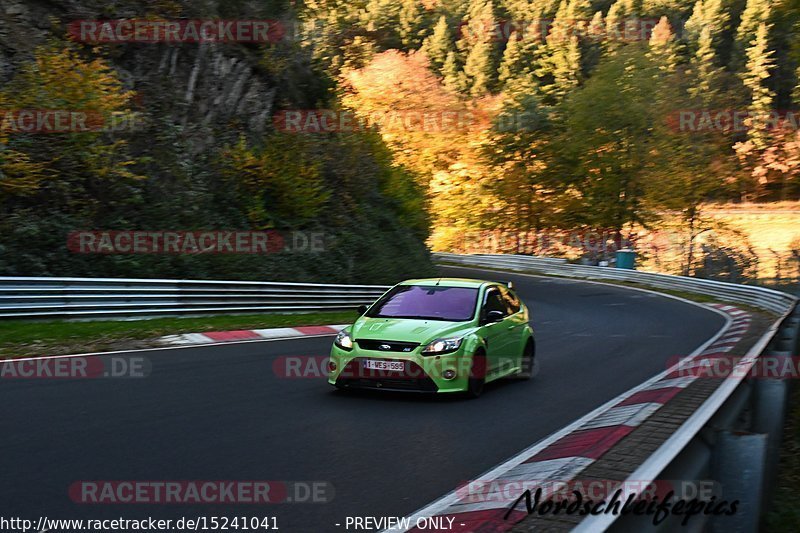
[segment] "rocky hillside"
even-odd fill
[[[0,8],[0,108],[8,110],[35,109],[79,109],[116,117],[120,127],[87,133],[34,133],[0,130],[0,275],[59,275],[160,276],[335,281],[386,281],[429,272],[430,264],[424,243],[428,230],[425,201],[413,175],[396,165],[380,139],[373,134],[329,135],[291,135],[273,131],[272,116],[280,108],[306,108],[334,104],[333,82],[315,63],[303,44],[286,35],[271,42],[103,43],[80,42],[73,31],[78,21],[137,19],[192,20],[282,20],[288,29],[296,16],[283,2],[93,1],[5,1]],[[90,230],[158,230],[195,231],[204,230],[267,230],[324,235],[325,247],[313,253],[292,251],[263,255],[75,254],[65,246],[70,232]]]

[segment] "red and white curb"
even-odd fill
[[[193,345],[226,342],[237,342],[253,340],[293,338],[298,337],[336,334],[348,325],[324,325],[322,326],[305,326],[263,329],[225,331],[171,335],[158,338],[159,343],[173,345]]]
[[[484,533],[508,531],[527,515],[524,503],[518,505],[506,516],[511,506],[526,488],[547,482],[568,482],[574,479],[699,376],[683,374],[681,370],[731,350],[748,329],[752,318],[748,313],[732,306],[715,304],[710,307],[726,317],[726,324],[716,335],[697,350],[669,369],[621,395],[478,478],[475,482],[468,483],[409,516],[410,528],[387,529],[386,531],[423,531],[414,525],[418,519],[441,516],[446,524],[452,519],[451,531],[463,533],[479,532]],[[477,483],[481,488],[478,494],[471,493],[470,487]],[[543,489],[543,496],[547,498],[547,490]]]

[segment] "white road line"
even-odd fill
[[[293,337],[302,336],[301,332],[300,332],[293,328],[287,327],[283,328],[278,328],[260,329],[250,330],[264,338],[270,338]]]
[[[592,429],[611,426],[625,425],[631,427],[636,427],[649,416],[664,405],[663,403],[649,402],[644,403],[613,407],[603,413],[580,428],[581,430]]]
[[[148,348],[99,352],[90,352],[86,353],[18,358],[12,358],[0,359],[0,364],[7,362],[14,362],[47,359],[99,356],[119,354],[134,353],[150,351],[186,350],[186,349],[233,345],[265,342],[284,341],[293,341],[311,338],[326,337],[330,337],[336,334],[332,333],[305,335],[293,337],[266,339],[254,339],[238,341],[217,342],[198,345],[188,345]]]
[[[685,388],[697,378],[697,376],[684,376],[682,377],[659,380],[649,385],[645,390],[655,390],[674,387]]]

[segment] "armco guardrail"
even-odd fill
[[[722,300],[753,306],[781,315],[796,302],[796,298],[790,294],[765,288],[672,275],[642,272],[633,270],[568,264],[562,259],[493,254],[465,255],[438,253],[433,256],[436,262],[478,267],[491,268],[523,272],[534,272],[548,275],[623,282],[632,282],[663,289],[691,292],[716,297]]]
[[[727,302],[744,304],[766,310],[778,316],[772,325],[737,363],[737,372],[723,380],[696,411],[649,457],[626,479],[632,483],[623,486],[622,502],[626,499],[631,486],[639,486],[658,479],[694,481],[711,479],[720,483],[724,499],[741,501],[739,510],[735,515],[710,517],[705,514],[693,521],[692,531],[758,531],[761,512],[768,508],[777,473],[778,461],[789,387],[785,376],[753,379],[749,371],[761,356],[772,358],[778,368],[793,364],[789,359],[800,350],[800,309],[795,296],[769,289],[714,281],[612,268],[574,265],[547,258],[490,254],[474,255],[434,254],[438,263],[543,274],[603,281],[632,282],[657,288],[705,294]],[[648,516],[604,514],[584,519],[575,530],[579,532],[672,530],[679,527],[675,520],[666,520],[654,528]]]
[[[387,286],[267,282],[95,278],[0,277],[0,318],[107,318],[161,316],[177,314],[207,314],[329,310],[348,309],[372,302],[386,290]]]

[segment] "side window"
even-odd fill
[[[517,296],[512,291],[507,289],[501,288],[502,293],[503,291],[503,296],[509,310],[509,314],[513,314],[519,312],[521,307],[520,302]]]
[[[487,313],[490,311],[501,311],[504,315],[508,315],[508,307],[506,302],[498,289],[492,288],[487,291],[486,300],[484,307],[484,312]]]

